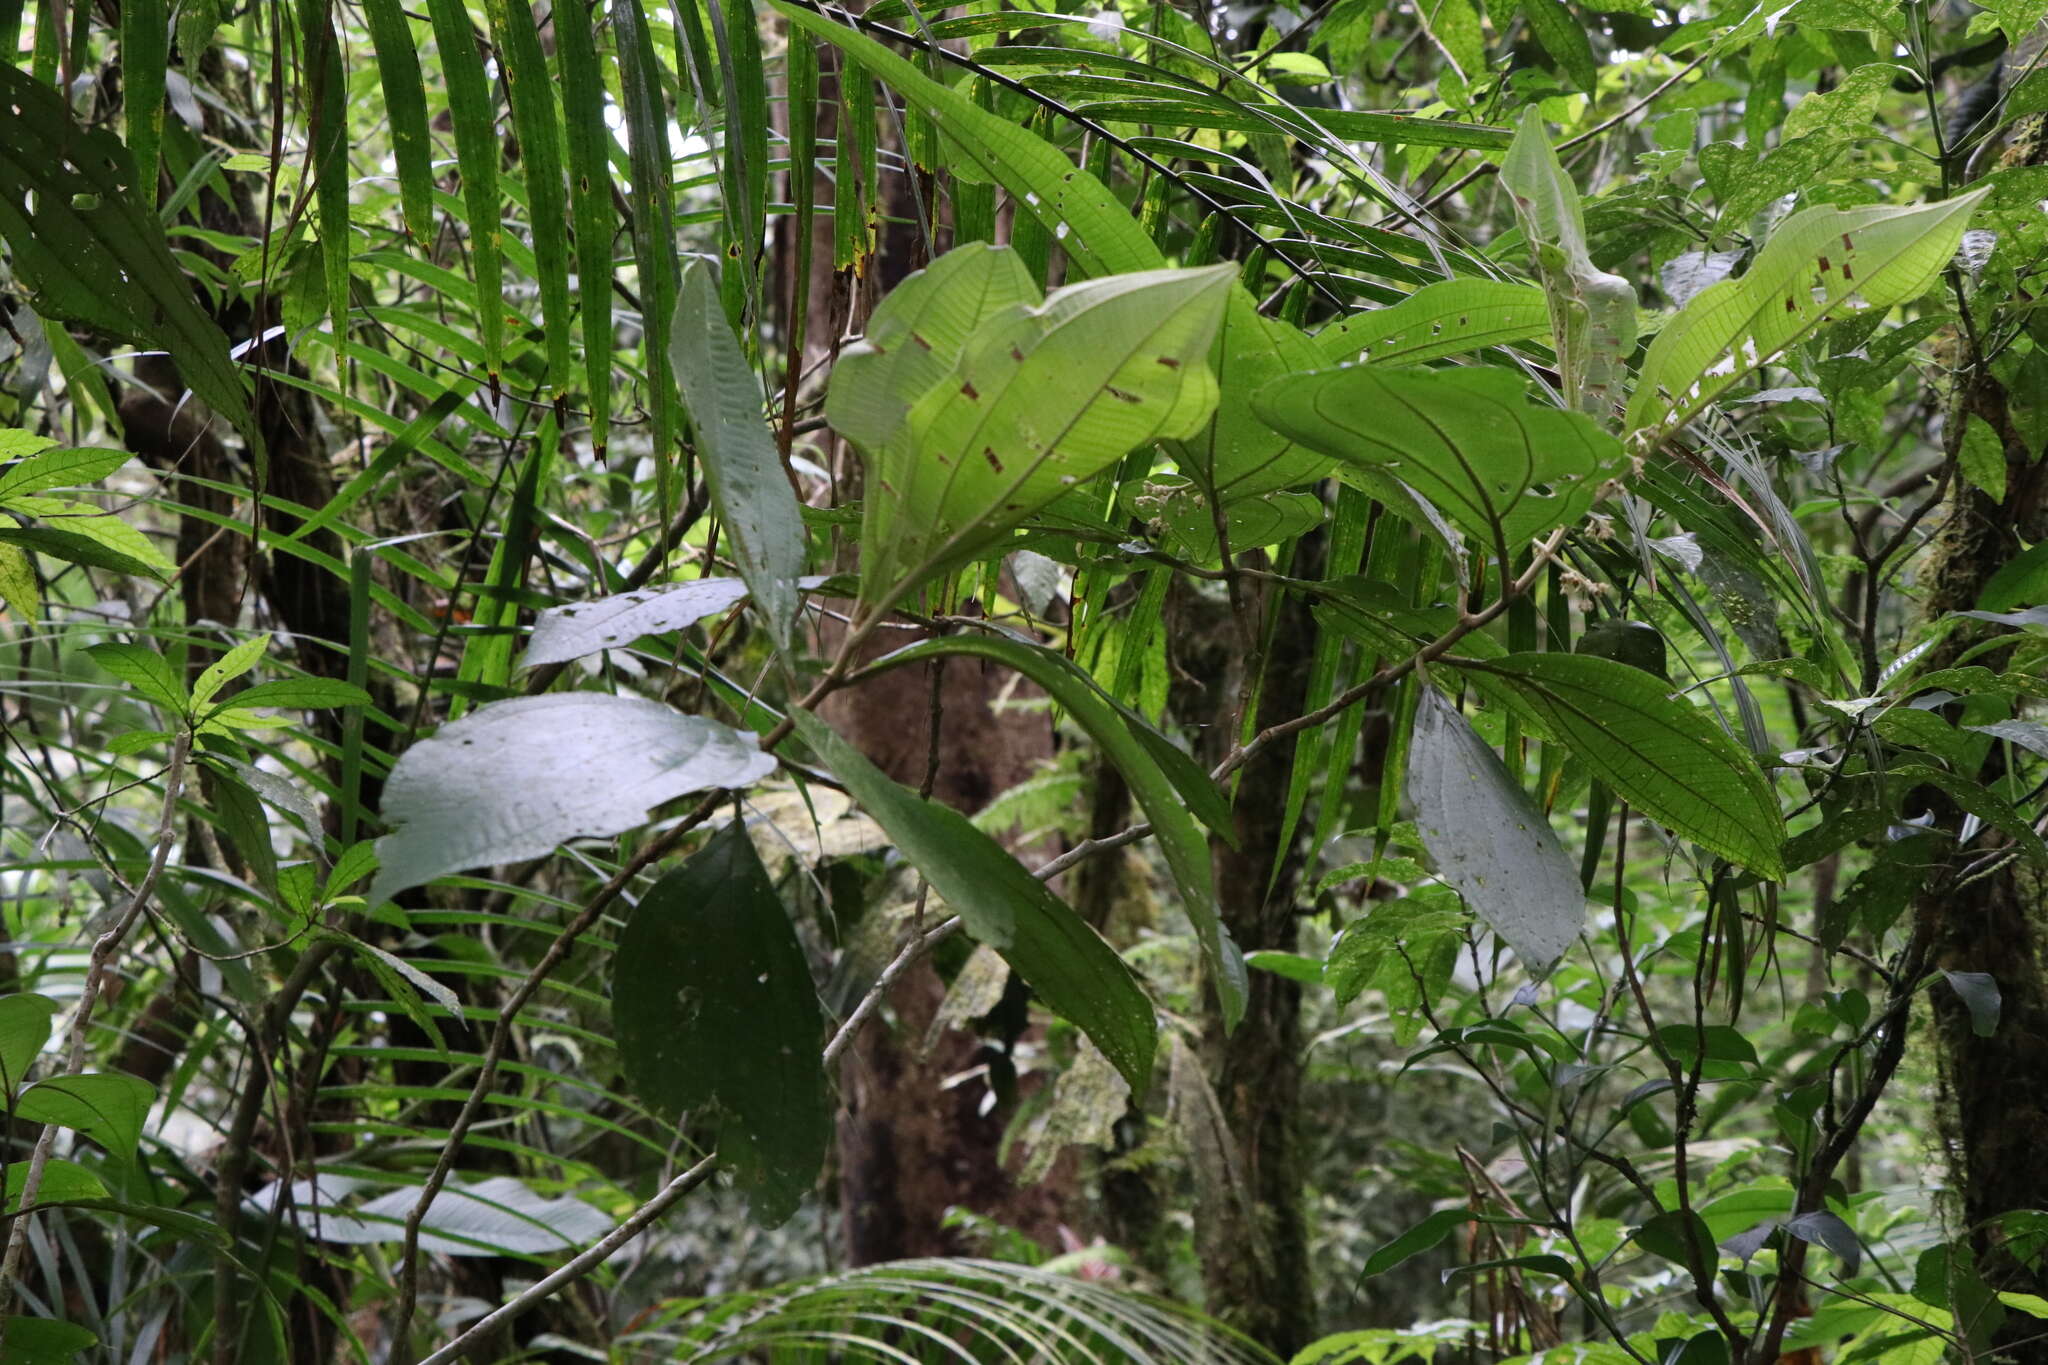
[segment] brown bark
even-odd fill
[[[2037,1158],[2038,1135],[2048,1127],[2048,891],[2039,872],[2017,857],[1994,870],[1965,875],[1986,849],[1980,842],[1935,875],[1915,906],[1916,921],[1939,970],[1987,973],[1996,981],[2001,999],[1998,1023],[1990,1037],[1977,1036],[1964,999],[1946,985],[1936,985],[1930,999],[1944,1093],[1943,1132],[1961,1221],[1982,1273],[1994,1289],[2048,1294],[2048,1276],[2009,1253],[1998,1225],[2002,1215],[2019,1210],[2048,1209],[2048,1168]],[[1986,369],[1964,366],[1951,416],[1951,451],[1959,447],[1964,422],[1982,422],[1999,438],[2006,452],[2007,488],[2002,502],[1968,486],[1959,486],[1923,573],[1929,621],[1974,607],[1989,578],[2024,546],[2048,536],[2048,467],[2011,420],[2006,390]],[[2024,1318],[2009,1322],[1995,1346],[2021,1365],[2048,1364],[2048,1345]],[[1979,630],[1954,630],[1928,655],[1926,668],[1946,667],[1987,636]],[[1978,779],[1989,782],[2003,775],[1996,747]],[[1971,661],[1998,667],[1997,653]],[[1954,829],[1961,814],[1950,810],[1944,824]]]
[[[1238,1197],[1205,1197],[1196,1208],[1196,1236],[1203,1267],[1207,1310],[1285,1358],[1297,1352],[1314,1334],[1299,1111],[1303,1071],[1299,985],[1273,973],[1253,972],[1244,1020],[1227,1035],[1211,990],[1206,1013],[1205,1048],[1207,1070],[1234,1148]],[[1295,950],[1298,931],[1295,896],[1302,865],[1291,840],[1283,846],[1281,835],[1293,746],[1273,745],[1241,768],[1234,797],[1236,848],[1217,840],[1212,861],[1222,919],[1242,949]],[[1176,667],[1190,683],[1175,704],[1184,721],[1204,723],[1210,762],[1220,758],[1236,735],[1235,718],[1244,672],[1261,664],[1244,658],[1241,633],[1216,604],[1181,589],[1169,602]],[[1257,708],[1261,728],[1301,714],[1315,629],[1302,600],[1290,595],[1268,604],[1276,613]]]

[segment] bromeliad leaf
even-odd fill
[[[1355,467],[1369,487],[1397,480],[1429,501],[1451,523],[1493,545],[1513,549],[1546,530],[1575,521],[1591,507],[1603,483],[1628,463],[1620,444],[1584,415],[1529,403],[1521,376],[1502,369],[1479,367],[1433,372],[1356,365],[1304,374],[1267,385],[1256,397],[1257,410],[1278,429]],[[1399,490],[1387,488],[1389,505],[1400,509],[1409,499]]]
[[[1583,215],[1577,190],[1563,169],[1547,137],[1539,110],[1530,106],[1501,166],[1501,182],[1510,192],[1542,280],[1565,396],[1577,408],[1607,420],[1621,395],[1626,362],[1636,345],[1636,291],[1624,278],[1597,269],[1589,254]]]
[[[1155,1014],[1131,969],[1093,929],[990,838],[954,810],[921,798],[889,778],[822,721],[799,707],[789,712],[799,735],[883,829],[975,938],[997,949],[1048,1006],[1086,1032],[1140,1096],[1148,1086],[1157,1043]]]
[[[1416,808],[1417,827],[1441,874],[1503,939],[1533,975],[1545,975],[1575,941],[1584,921],[1585,899],[1579,876],[1544,816],[1455,707],[1433,688],[1423,687],[1418,701],[1407,773],[1407,791]]]
[[[1629,431],[1680,427],[1722,393],[1821,325],[1859,311],[1888,309],[1924,293],[1952,257],[1973,210],[1991,190],[1987,187],[1937,204],[1909,208],[1816,206],[1793,216],[1770,239],[1745,275],[1702,289],[1649,347],[1626,418]]]
[[[1017,301],[982,319],[961,343],[958,361],[924,392],[893,395],[908,410],[893,428],[878,403],[839,398],[834,405],[868,435],[890,430],[879,446],[864,447],[868,485],[862,539],[861,604],[869,616],[884,610],[926,575],[965,560],[1031,513],[1149,439],[1190,436],[1206,418],[1216,398],[1216,383],[1205,361],[1222,313],[1234,271],[1218,267],[1120,275],[1062,288],[1038,305]],[[881,369],[872,358],[849,378],[835,372],[832,387],[882,375],[906,386],[930,377],[924,365]],[[979,296],[978,271],[954,277]],[[912,295],[930,305],[928,290]]]
[[[821,1016],[803,948],[740,820],[717,832],[701,851],[657,882],[631,911],[614,955],[612,1016],[622,1062],[635,1094],[672,1122],[712,1104],[727,1115],[718,1144],[721,1156],[737,1173],[757,1221],[770,1227],[786,1220],[817,1176],[831,1130],[832,1112],[819,1056]]]
[[[1641,669],[1609,659],[1577,654],[1513,654],[1487,662],[1465,661],[1459,667],[1503,680],[1589,770],[1641,811],[1712,851],[1769,878],[1782,877],[1784,832],[1779,806],[1753,757],[1699,710],[1670,696],[1667,684]]]
[[[368,897],[372,905],[451,871],[543,855],[570,838],[614,835],[643,822],[650,808],[688,792],[748,786],[773,770],[774,759],[759,750],[755,736],[701,717],[684,715],[650,699],[590,693],[566,693],[508,700],[484,706],[409,749],[398,761],[385,788],[384,816],[397,829],[377,841],[380,868]]]
[[[1536,286],[1505,281],[1462,279],[1429,284],[1397,304],[1354,315],[1322,329],[1311,343],[1325,364],[1373,362],[1385,365],[1407,365],[1545,335],[1550,326],[1545,292]]]

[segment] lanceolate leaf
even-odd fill
[[[377,841],[380,867],[368,898],[373,905],[448,872],[546,854],[570,838],[614,835],[644,822],[651,807],[689,792],[748,786],[773,770],[774,760],[759,750],[754,736],[643,698],[590,693],[561,693],[491,703],[444,727],[401,755],[385,787],[383,815],[397,830]]]
[[[181,377],[200,398],[239,429],[261,460],[261,443],[240,377],[230,359],[226,337],[198,306],[188,280],[170,253],[155,214],[138,201],[136,170],[127,148],[108,130],[79,128],[55,90],[10,63],[0,63],[0,106],[12,110],[0,146],[0,236],[9,246],[11,270],[31,290],[38,315],[81,322],[117,337],[165,350],[176,357]],[[33,223],[23,209],[31,194],[36,204]]]
[[[861,599],[870,612],[888,607],[926,575],[965,559],[1036,510],[1149,439],[1190,435],[1207,416],[1217,393],[1206,359],[1234,272],[1229,267],[1120,275],[1059,289],[1036,308],[1017,302],[981,322],[966,339],[957,364],[926,392],[915,397],[903,421],[879,449],[866,449],[868,479],[862,540]],[[905,383],[926,378],[922,371],[905,369],[891,375]]]
[[[612,1017],[622,1063],[635,1094],[672,1121],[712,1104],[725,1112],[717,1149],[747,1191],[755,1220],[771,1226],[786,1220],[817,1177],[831,1131],[832,1111],[819,1054],[823,1024],[806,957],[741,821],[734,820],[683,865],[657,882],[631,911],[614,954]]]
[[[1391,365],[1407,365],[1545,335],[1550,326],[1545,292],[1536,286],[1505,281],[1462,279],[1427,285],[1399,303],[1348,317],[1319,331],[1312,342],[1324,365],[1363,361]]]
[[[1399,480],[1425,498],[1450,521],[1491,547],[1504,543],[1510,553],[1552,527],[1573,522],[1590,509],[1604,481],[1627,465],[1621,445],[1586,416],[1530,403],[1522,377],[1509,371],[1480,367],[1440,371],[1390,370],[1355,364],[1279,380],[1259,391],[1256,408],[1275,427],[1366,472]]]
[[[1824,323],[1867,309],[1884,310],[1923,294],[1951,258],[1973,210],[1990,190],[1986,187],[1944,202],[1912,208],[1818,206],[1794,215],[1771,237],[1745,275],[1703,289],[1660,333],[1647,352],[1626,421],[1631,430],[1680,426],[1734,384]]]
[[[1407,787],[1423,842],[1444,877],[1500,936],[1533,975],[1546,974],[1576,939],[1584,920],[1585,898],[1578,874],[1543,815],[1454,706],[1433,688],[1423,687],[1418,703],[1407,770]]]
[[[804,741],[873,818],[975,938],[996,948],[1048,1006],[1084,1030],[1141,1096],[1148,1084],[1158,1037],[1153,1010],[1130,967],[1089,926],[999,846],[956,811],[921,798],[888,778],[821,720],[798,708],[789,713]]]
[[[804,565],[805,537],[796,496],[765,423],[760,384],[727,323],[708,265],[695,259],[683,271],[670,350],[676,378],[697,429],[709,488],[731,540],[741,573],[777,647],[785,651],[791,646],[798,606],[797,581]]]
[[[1061,232],[1061,244],[1071,260],[1087,275],[1156,269],[1167,262],[1125,206],[1094,176],[1075,167],[1066,155],[1019,124],[978,107],[971,100],[928,76],[879,42],[847,26],[779,0],[767,0],[793,27],[837,46],[937,123],[961,158],[1007,190],[1051,232]]]
[[[1018,671],[1039,684],[1082,726],[1123,774],[1153,828],[1180,891],[1183,907],[1194,925],[1215,982],[1227,1030],[1233,1030],[1242,1017],[1247,986],[1244,958],[1224,925],[1215,899],[1207,840],[1184,800],[1124,717],[1097,690],[1093,682],[1072,661],[1051,650],[1017,640],[985,635],[956,635],[915,644],[883,658],[876,667],[894,667],[937,656],[956,654],[988,659]]]
[[[610,648],[625,648],[641,637],[678,630],[733,607],[747,598],[748,588],[743,579],[706,577],[663,588],[639,590],[547,609],[537,614],[523,664],[529,667],[568,661]],[[797,581],[800,588],[814,588],[826,580],[820,576],[808,576]]]
[[[1782,877],[1784,832],[1779,809],[1768,782],[1751,756],[1702,712],[1670,695],[1666,683],[1628,664],[1586,655],[1545,653],[1510,655],[1484,663],[1469,661],[1461,666],[1503,680],[1542,719],[1561,744],[1635,808],[1712,851],[1767,877]]]
[[[498,167],[503,151],[496,129],[494,106],[470,15],[461,0],[428,0],[452,124],[467,220],[476,294],[476,312],[489,380],[495,392],[503,363],[505,341]]]

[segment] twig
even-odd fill
[[[190,731],[181,727],[174,741],[166,774],[164,799],[151,862],[117,921],[94,942],[82,994],[69,1026],[65,1063],[58,1077],[82,1075],[86,1063],[90,1022],[111,967],[131,929],[143,914],[167,861],[175,835],[177,813],[191,742]],[[4,1350],[6,1310],[10,1307],[32,1220],[28,1217],[16,1217],[10,1227],[4,1253],[0,1253],[0,1350]],[[34,1204],[49,1160],[59,1124],[45,1123],[24,1173],[17,1210],[26,1210]]]

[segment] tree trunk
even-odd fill
[[[1982,1273],[1995,1289],[2048,1294],[2048,1277],[2008,1252],[1999,1224],[2002,1214],[2048,1207],[2048,1166],[2039,1160],[2035,1145],[2048,1122],[2048,904],[2040,872],[2017,857],[1993,871],[1966,874],[1976,855],[1958,856],[1931,879],[1914,907],[1919,931],[1926,936],[1934,965],[1945,971],[1987,973],[1996,981],[2001,1000],[1998,1024],[1989,1037],[1977,1037],[1963,997],[1944,984],[1933,988],[1931,1003],[1944,1092],[1943,1133],[1960,1215]],[[1950,454],[1959,448],[1965,422],[1982,422],[1999,438],[2007,458],[2007,489],[2002,502],[1973,487],[1959,486],[1924,573],[1929,620],[1974,607],[1989,578],[2023,547],[2048,535],[2048,470],[2010,417],[2007,392],[1987,370],[1966,362],[1950,417]],[[2031,1319],[2014,1314],[1995,1346],[2023,1365],[2048,1365],[2048,1347]],[[1953,630],[1930,653],[1925,668],[1944,668],[1985,637],[1980,630]],[[1994,748],[1978,780],[1989,782],[2002,776],[2000,749]],[[1958,828],[1961,812],[1949,811],[1945,826]],[[1971,661],[1999,667],[1997,654]]]
[[[1245,1018],[1226,1036],[1212,990],[1206,996],[1204,1049],[1207,1070],[1233,1150],[1234,1172],[1221,1183],[1226,1195],[1203,1197],[1194,1212],[1209,1312],[1286,1358],[1306,1344],[1315,1330],[1303,1193],[1305,1171],[1298,1116],[1303,1071],[1299,984],[1271,973],[1253,972]],[[1302,866],[1291,841],[1281,840],[1293,745],[1272,745],[1240,769],[1234,800],[1236,849],[1217,841],[1212,862],[1222,919],[1241,948],[1293,951],[1298,944],[1295,893]],[[1216,620],[1215,605],[1191,591],[1181,594],[1170,638],[1179,672],[1198,686],[1180,710],[1185,720],[1204,724],[1206,763],[1218,761],[1236,737],[1235,718],[1242,677],[1260,661],[1246,658],[1234,623]],[[1260,728],[1301,714],[1314,637],[1313,623],[1302,599],[1289,593],[1279,600],[1257,711]]]

